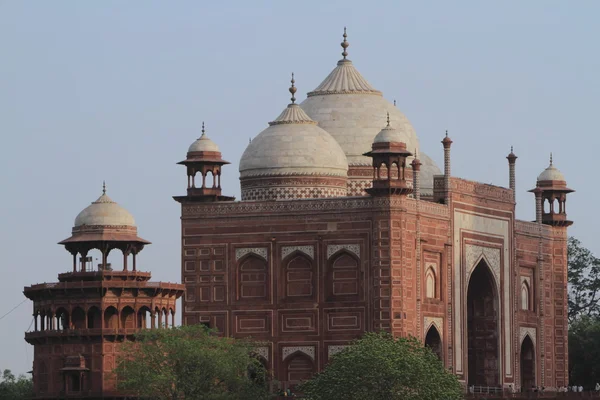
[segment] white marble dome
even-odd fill
[[[188,152],[220,152],[218,145],[211,140],[205,133],[203,128],[203,132],[200,138],[193,142],[188,149]]]
[[[538,177],[537,180],[538,182],[543,181],[562,181],[566,182],[566,180],[564,176],[551,162],[550,166],[545,169]]]
[[[388,120],[387,126],[385,126],[375,137],[372,143],[394,143],[403,142],[404,137],[392,126]]]
[[[257,135],[248,146],[241,157],[239,169],[241,178],[264,176],[308,175],[317,176],[328,176],[347,177],[348,164],[343,150],[333,137],[319,126],[296,104],[290,104],[275,121],[269,123],[270,126]]]
[[[103,194],[95,201],[78,214],[74,223],[74,227],[91,226],[124,226],[135,227],[135,221],[132,215],[126,210],[115,202],[103,192]]]
[[[419,149],[419,143],[414,129],[406,116],[391,103],[384,98],[381,92],[373,88],[360,74],[349,60],[343,59],[322,83],[313,91],[309,93],[307,99],[301,103],[302,109],[325,130],[335,138],[345,152],[349,165],[371,165],[371,159],[362,155],[370,150],[375,137],[386,123],[386,113],[389,113],[391,123],[411,152]]]

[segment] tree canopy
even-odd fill
[[[445,369],[442,363],[432,351],[414,338],[393,338],[389,333],[368,333],[334,356],[323,372],[316,375],[298,388],[309,400],[322,400],[339,399],[352,400],[356,399],[385,400],[401,399],[406,400],[426,399],[431,400],[450,400],[463,398],[463,390],[455,375]]]
[[[268,397],[264,368],[257,358],[252,356],[252,351],[257,345],[249,341],[220,337],[202,325],[195,325],[168,329],[160,329],[144,330],[137,335],[134,341],[124,344],[124,353],[116,369],[119,389],[129,391],[145,398],[159,400],[168,400],[184,398],[188,400],[246,400],[260,400]]]
[[[600,259],[594,256],[591,251],[584,247],[576,238],[570,237],[568,240],[568,281],[569,285],[568,316],[569,322],[572,323],[578,318],[584,316],[600,317]]]
[[[31,398],[33,395],[33,386],[32,379],[22,375],[16,377],[9,369],[5,369],[2,375],[2,379],[0,382],[0,400],[23,400]]]

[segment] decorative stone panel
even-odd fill
[[[257,255],[265,259],[266,260],[268,260],[268,249],[265,247],[262,247],[258,248],[237,248],[236,251],[236,261],[237,261],[246,255],[250,253],[256,254]]]
[[[360,245],[356,244],[338,244],[334,245],[328,245],[327,248],[327,259],[331,258],[334,254],[341,250],[345,250],[354,254],[360,259]]]
[[[332,345],[328,346],[328,356],[329,358],[345,349],[349,345]]]
[[[523,344],[522,343],[526,336],[529,336],[535,348],[536,346],[537,331],[536,328],[530,327],[520,327],[520,338],[519,342],[521,346]]]
[[[500,249],[469,244],[465,244],[466,271],[466,281],[468,282],[471,274],[481,259],[483,258],[490,268],[494,276],[496,285],[499,293],[500,293]]]
[[[267,187],[269,188],[260,187],[256,188],[242,188],[242,201],[255,201],[278,200],[303,199],[327,198],[332,197],[343,197],[347,196],[347,189],[340,187]]]
[[[269,348],[267,347],[258,347],[256,348],[255,349],[255,353],[260,356],[264,358],[267,361],[269,361]]]
[[[440,337],[443,337],[443,318],[439,317],[431,317],[425,316],[424,319],[424,334],[425,336],[431,326],[434,325],[438,331]]]
[[[306,355],[312,359],[314,362],[315,358],[315,350],[314,346],[292,346],[288,347],[283,347],[282,352],[282,360],[284,361],[291,355],[296,352],[300,352]]]
[[[300,252],[308,256],[309,257],[314,260],[314,246],[284,246],[281,250],[281,258],[284,259],[291,254],[296,251]]]

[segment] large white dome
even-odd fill
[[[135,221],[133,217],[130,213],[107,196],[105,191],[98,199],[79,213],[76,218],[74,223],[74,227],[91,226],[124,226],[135,227]]]
[[[239,170],[241,178],[256,176],[279,175],[302,175],[335,176],[346,177],[348,168],[346,157],[340,146],[331,135],[319,127],[306,114],[297,104],[290,104],[275,121],[271,122],[269,127],[264,130],[250,143],[241,157]]]
[[[333,136],[344,151],[350,165],[371,165],[371,159],[362,155],[370,150],[375,137],[386,124],[386,113],[389,113],[390,121],[411,152],[418,151],[419,143],[413,127],[405,115],[386,99],[363,78],[355,68],[350,60],[345,59],[339,61],[337,66],[321,84],[313,91],[309,93],[307,99],[301,103],[302,109],[325,130]]]

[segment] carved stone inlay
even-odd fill
[[[536,334],[536,328],[530,327],[520,327],[520,339],[519,343],[522,344],[523,341],[527,335],[529,336],[535,348],[536,346],[536,339],[537,335]]]
[[[282,253],[281,257],[284,259],[289,255],[296,251],[303,253],[308,256],[312,259],[314,260],[314,246],[284,246],[281,251]]]
[[[328,357],[332,357],[334,355],[340,352],[345,349],[349,345],[332,345],[328,346]]]
[[[296,352],[300,352],[306,355],[312,359],[314,362],[315,358],[315,350],[314,346],[293,346],[289,347],[283,347],[282,352],[282,359],[283,361],[292,354]]]
[[[468,282],[472,272],[482,257],[484,259],[490,268],[495,278],[497,288],[499,289],[500,285],[500,249],[469,244],[465,244],[466,271],[467,281]]]
[[[265,360],[269,361],[269,348],[267,347],[258,347],[256,348],[255,349],[255,353],[260,356],[264,358]]]
[[[434,325],[437,329],[440,336],[443,337],[443,318],[439,317],[431,317],[425,316],[424,319],[424,335],[426,335],[431,325]]]
[[[257,255],[265,259],[266,260],[268,260],[268,250],[265,246],[261,248],[237,248],[236,251],[236,261],[237,261],[241,258],[247,254],[252,253]]]
[[[360,245],[356,244],[343,244],[339,245],[328,245],[327,248],[327,259],[332,258],[330,257],[342,249],[355,254],[359,259],[360,257]]]

